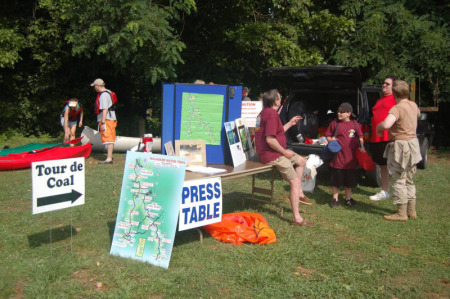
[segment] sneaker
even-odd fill
[[[357,204],[355,200],[351,198],[346,200],[346,205],[349,206],[355,206]]]
[[[339,205],[339,201],[337,201],[333,199],[331,203],[330,204],[331,208],[337,208]]]
[[[299,197],[299,202],[303,204],[310,205],[312,205],[312,202],[310,201],[309,200],[306,196],[302,196],[304,197]]]
[[[381,191],[374,195],[369,197],[371,199],[369,200],[377,201],[385,199],[389,199],[389,193],[383,190],[381,190]]]

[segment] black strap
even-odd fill
[[[334,132],[334,136],[336,139],[338,126],[339,123],[337,119],[336,120],[336,126]]]
[[[362,147],[359,136],[359,133],[358,135],[356,124],[354,120],[352,120],[353,124],[354,124],[355,132],[357,139],[357,141],[360,149]]]

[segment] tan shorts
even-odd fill
[[[117,121],[113,120],[108,120],[107,118],[106,123],[106,129],[105,131],[101,131],[101,122],[99,122],[99,129],[101,132],[101,140],[102,144],[107,144],[114,143],[116,138],[116,131]]]
[[[281,174],[284,180],[288,181],[297,177],[298,177],[294,167],[294,164],[298,162],[300,158],[300,156],[296,154],[291,158],[289,159],[283,156],[280,157],[268,163],[267,164],[275,166]]]

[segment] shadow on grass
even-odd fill
[[[71,225],[66,225],[68,226],[60,227],[56,228],[27,236],[30,248],[35,248],[52,243],[55,243],[64,240],[70,239],[71,233]],[[72,236],[75,236],[77,233],[74,227],[72,227]],[[51,233],[51,242],[50,239],[50,231]]]
[[[305,191],[305,195],[316,204],[321,205],[329,205],[331,201],[332,197],[331,188],[329,178],[330,172],[328,167],[324,167],[317,175],[316,180],[316,187],[312,193],[306,192]],[[350,207],[344,205],[344,201],[340,195],[340,200],[341,206],[346,208],[355,210],[360,212],[376,214],[381,215],[386,215],[387,213],[391,213],[394,209],[388,209],[372,204],[361,201],[357,201],[357,205]],[[352,189],[352,194],[357,194],[363,197],[369,197],[372,193],[364,189],[360,188],[360,186],[366,186],[367,181],[362,178],[364,170],[358,170],[358,174],[359,182],[358,186]],[[289,193],[290,189],[289,183],[286,183],[283,187],[284,190]],[[340,191],[341,195],[344,191],[343,186]],[[275,179],[280,179],[281,181],[281,176],[276,176]],[[317,188],[320,186],[324,186],[326,188]]]

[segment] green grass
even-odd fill
[[[165,270],[148,264],[109,255],[120,193],[125,155],[115,154],[115,165],[96,165],[105,155],[95,152],[86,162],[86,205],[55,212],[35,215],[31,215],[31,170],[0,172],[0,256],[2,263],[0,274],[0,298],[16,297],[31,298],[223,298],[291,298],[295,297],[370,298],[448,298],[450,277],[449,264],[449,206],[448,202],[450,165],[449,152],[444,151],[431,156],[429,168],[418,171],[415,180],[417,186],[419,219],[401,223],[383,221],[382,215],[394,212],[392,201],[371,202],[368,197],[378,189],[362,185],[355,188],[353,196],[358,203],[357,207],[332,209],[327,205],[331,197],[325,172],[319,172],[316,190],[308,195],[315,204],[311,206],[300,206],[302,215],[317,224],[314,228],[293,227],[289,225],[291,214],[288,202],[288,186],[277,174],[275,185],[275,199],[283,204],[285,212],[281,217],[276,207],[253,201],[247,201],[243,209],[241,198],[250,195],[251,178],[223,182],[224,196],[224,213],[243,211],[256,212],[263,215],[277,234],[277,243],[265,245],[244,244],[240,246],[218,242],[205,233],[203,244],[196,229],[177,233],[169,269]],[[69,247],[54,249],[50,258],[49,223],[51,217],[54,229],[54,246],[67,244],[69,240],[69,220],[72,214],[74,230],[72,254]],[[258,176],[258,185],[268,183],[269,174]],[[28,140],[9,140],[11,146],[32,142]]]

